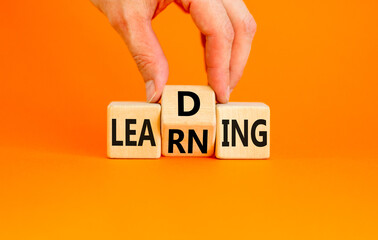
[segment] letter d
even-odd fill
[[[198,95],[193,92],[185,91],[178,91],[178,115],[181,116],[191,116],[195,114],[199,111],[200,105],[200,100],[198,96]],[[192,98],[194,102],[194,104],[193,109],[192,109],[189,111],[184,111],[184,96],[187,96]]]

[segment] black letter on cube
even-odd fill
[[[116,136],[116,119],[112,119],[112,146],[121,146],[123,145],[123,141],[119,141],[115,139],[117,139]]]
[[[252,140],[255,146],[256,145],[258,147],[263,147],[267,145],[267,132],[265,131],[260,132],[259,135],[263,137],[263,139],[260,143],[256,138],[256,134],[255,136],[257,126],[259,125],[263,125],[266,126],[266,120],[262,119],[260,119],[255,121],[251,129]]]
[[[185,153],[185,151],[180,142],[184,139],[184,134],[181,130],[177,129],[169,129],[169,144],[168,151],[169,153],[173,153],[173,146],[175,143],[178,149],[179,149],[180,153]],[[178,134],[179,135],[178,139],[174,140],[173,138],[174,134]]]
[[[178,115],[181,116],[191,116],[195,114],[199,111],[200,105],[200,100],[197,94],[187,91],[178,91]],[[184,112],[184,96],[188,96],[192,98],[194,102],[194,105],[192,110],[186,112],[185,110]]]

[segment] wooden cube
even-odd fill
[[[215,108],[215,95],[213,90],[208,86],[166,86],[163,92],[161,101],[162,107],[161,123],[162,141],[162,154],[165,156],[211,156],[214,152],[216,123]]]
[[[140,102],[113,102],[109,104],[107,112],[107,154],[109,158],[159,158],[161,155],[161,145],[160,122],[161,107],[160,104],[156,104]]]
[[[224,159],[264,159],[269,158],[270,154],[270,109],[266,104],[260,103],[242,103],[232,102],[225,104],[217,104],[217,108],[216,112],[217,120],[216,155],[217,158]]]

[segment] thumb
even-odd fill
[[[141,17],[128,17],[126,16],[114,25],[115,29],[120,33],[127,45],[133,57],[144,80],[146,89],[146,98],[147,102],[157,102],[160,98],[165,85],[168,79],[168,63],[166,58],[155,34],[153,31],[151,23],[151,19],[141,19]]]

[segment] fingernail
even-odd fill
[[[148,103],[150,103],[152,101],[156,94],[154,81],[152,80],[150,80],[145,83],[146,93],[146,98]]]

